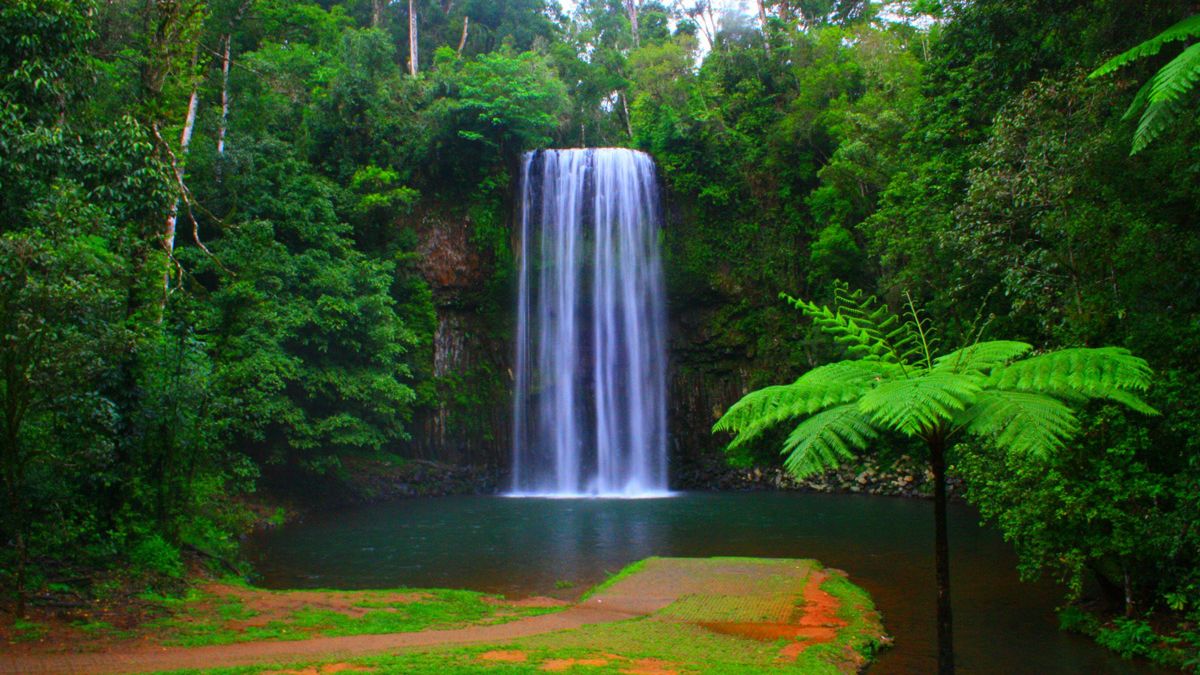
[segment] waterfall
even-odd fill
[[[522,166],[512,481],[513,495],[573,496],[578,495],[637,497],[667,493],[665,380],[666,372],[664,283],[658,249],[660,214],[653,161],[644,153],[623,149],[543,150],[525,155]]]

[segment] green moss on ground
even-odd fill
[[[286,669],[312,669],[320,674],[322,663],[367,668],[373,672],[424,675],[491,673],[542,673],[549,669],[600,675],[615,673],[668,671],[720,675],[777,672],[816,674],[857,672],[886,641],[880,617],[867,593],[833,571],[820,587],[840,602],[836,615],[845,623],[832,642],[814,644],[789,658],[783,655],[794,639],[758,640],[712,631],[702,623],[727,619],[727,610],[744,619],[736,606],[731,611],[728,603],[694,604],[693,611],[707,608],[704,616],[689,614],[687,620],[680,620],[667,610],[645,617],[549,633],[498,644],[429,648],[361,658],[287,664]],[[785,561],[724,558],[710,561],[716,566],[725,563],[806,566],[808,571],[790,579],[792,593],[785,598],[799,607],[805,601],[795,594],[798,579],[802,581],[821,567],[813,561]],[[593,597],[643,570],[651,559],[632,564],[588,593]],[[751,587],[755,596],[773,603],[784,584],[770,575]],[[262,672],[263,666],[224,669],[211,672],[230,675]]]
[[[473,625],[492,625],[561,609],[557,607],[524,607],[513,605],[496,596],[470,591],[451,589],[398,589],[374,591],[268,591],[244,587],[245,596],[208,592],[197,592],[178,602],[171,616],[153,622],[149,627],[163,644],[175,646],[203,646],[267,640],[299,640],[318,637],[397,633],[457,628]],[[255,608],[263,604],[261,599],[284,598],[295,593],[324,595],[335,601],[333,607],[322,601],[271,613]]]

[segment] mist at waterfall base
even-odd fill
[[[658,247],[661,218],[654,164],[648,155],[625,148],[542,150],[525,155],[521,172],[520,240],[515,369],[512,483],[509,496],[646,498],[668,496],[666,456],[666,319],[663,276]]]

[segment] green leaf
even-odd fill
[[[781,451],[787,455],[784,466],[795,476],[801,478],[831,468],[835,468],[844,460],[853,457],[854,451],[864,449],[869,441],[877,437],[878,433],[867,416],[854,404],[845,404],[822,412],[807,418],[792,430]]]
[[[978,378],[954,373],[930,372],[919,377],[889,381],[884,383],[865,394],[859,404],[859,409],[868,414],[873,423],[896,430],[910,436],[920,436],[950,422],[954,417],[973,404],[981,389]]]
[[[1151,371],[1145,360],[1134,356],[1126,349],[1115,347],[1098,348],[1072,348],[1049,353],[1016,362],[993,371],[984,384],[985,388],[1044,393],[1070,399],[1107,398],[1124,402],[1129,391],[1143,391],[1150,385]]]
[[[767,387],[748,394],[732,406],[713,427],[713,431],[733,431],[738,434],[729,448],[738,447],[778,423],[798,416],[811,414],[831,406],[856,400],[877,383],[898,375],[900,370],[896,366],[875,361],[841,361],[809,370],[792,384]]]
[[[861,289],[850,292],[847,284],[839,281],[835,286],[835,300],[836,310],[782,294],[781,298],[810,317],[818,328],[846,348],[848,354],[863,359],[908,364],[915,363],[920,353],[920,341],[912,322],[904,322],[873,296],[866,296]]]
[[[1014,341],[989,341],[978,343],[942,356],[935,360],[934,370],[961,373],[975,372],[985,373],[1014,359],[1023,355],[1032,349],[1032,346],[1026,343]]]
[[[1078,427],[1073,411],[1065,404],[1050,396],[1037,393],[1013,391],[986,390],[979,393],[974,405],[964,411],[954,422],[974,435],[992,437],[999,446],[1018,452],[1040,455],[1044,455],[1063,446],[1064,439],[1074,434]]]
[[[1196,36],[1200,36],[1200,13],[1184,19],[1156,36],[1147,40],[1106,62],[1089,75],[1090,78],[1101,77],[1137,60],[1158,54],[1164,46],[1172,42],[1184,40]]]
[[[1191,46],[1157,72],[1147,84],[1149,92],[1146,98],[1146,107],[1135,132],[1131,154],[1135,154],[1146,147],[1168,129],[1176,117],[1184,97],[1193,89],[1200,78],[1200,42]]]

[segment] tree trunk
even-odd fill
[[[624,119],[627,132],[630,139],[634,137],[629,108],[627,102],[627,98],[624,92],[618,94],[619,97],[622,104],[622,108],[624,113]]]
[[[229,24],[228,31],[224,37],[222,56],[221,114],[219,123],[217,148],[218,160],[215,167],[218,182],[221,178],[222,165],[225,153],[225,144],[227,132],[230,103],[229,90],[229,81],[231,64],[232,37],[237,25],[250,7],[251,0],[243,0]]]
[[[20,455],[15,421],[10,419],[6,431],[5,446],[5,480],[7,486],[9,514],[14,528],[14,546],[17,556],[16,567],[13,578],[15,587],[15,617],[25,618],[26,605],[25,582],[28,554],[26,534],[26,525],[19,492],[19,483],[23,482]]]
[[[199,81],[192,72],[193,80],[185,121],[180,140],[179,164],[175,167],[176,181],[181,187],[183,183],[184,169],[183,162],[186,158],[192,135],[198,106],[198,89]],[[167,296],[170,290],[170,283],[174,246],[176,234],[180,197],[177,197],[172,203],[165,223],[163,235],[163,245],[168,258],[163,280],[163,292],[162,305],[165,306]],[[198,47],[192,57],[192,68],[194,72],[198,56]]]
[[[409,32],[409,67],[410,75],[416,76],[418,72],[418,49],[417,18],[415,4],[414,0],[409,0],[408,6]]]
[[[469,20],[469,16],[464,15],[463,24],[460,41],[457,48],[457,56],[461,57],[463,51],[468,37]]]
[[[945,439],[939,437],[929,440],[930,460],[934,478],[935,538],[935,560],[937,595],[937,658],[939,675],[954,675],[954,660],[952,630],[951,586],[950,579],[947,522],[947,500],[945,474]]]
[[[764,44],[764,49],[767,55],[770,56],[770,43],[768,35],[768,29],[767,16],[765,6],[765,0],[758,0],[758,4],[760,23]]]
[[[372,0],[372,28],[380,28],[382,24],[383,10],[387,4],[387,0]]]
[[[625,5],[630,23],[634,46],[635,48],[640,46],[640,35],[638,13],[637,0],[625,0]]]
[[[217,156],[214,168],[216,181],[220,183],[223,178],[222,174],[225,157],[225,150],[229,111],[229,76],[231,60],[231,34],[227,34],[224,39],[224,44],[222,56],[221,114],[219,120],[217,144]]]
[[[229,109],[229,78],[231,62],[231,46],[232,34],[227,34],[224,38],[224,43],[222,57],[222,67],[221,112],[218,133],[217,151],[219,159],[224,158]],[[220,161],[217,165],[218,175],[220,170]]]

